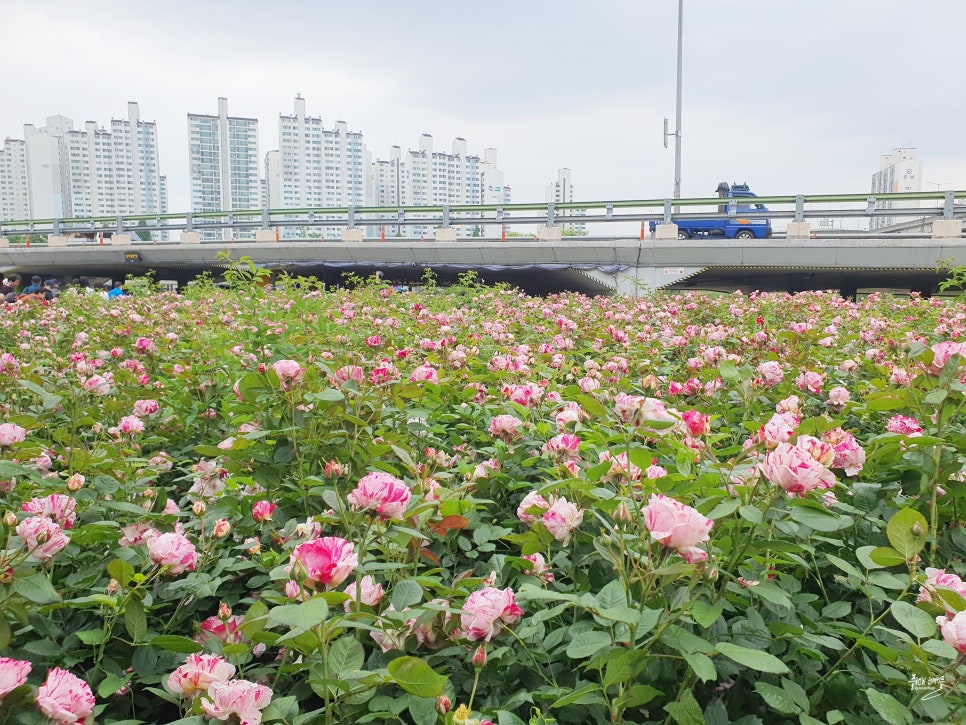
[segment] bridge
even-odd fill
[[[364,276],[377,272],[400,284],[416,284],[430,266],[444,283],[466,270],[475,270],[487,282],[509,282],[535,294],[568,289],[595,294],[615,291],[633,294],[645,289],[780,290],[837,289],[848,295],[865,288],[934,291],[944,275],[936,269],[942,264],[966,265],[966,242],[963,238],[966,190],[911,193],[760,197],[754,201],[768,205],[768,211],[750,213],[788,221],[769,239],[726,239],[718,236],[679,240],[674,219],[734,217],[737,213],[733,201],[715,198],[605,201],[487,206],[373,207],[236,211],[0,222],[0,269],[67,277],[83,274],[115,278],[154,270],[157,278],[187,282],[205,269],[219,274],[226,264],[217,254],[226,250],[235,260],[245,257],[264,267],[338,284],[347,270]],[[564,236],[575,224],[594,228],[593,236]],[[157,237],[180,235],[177,241],[137,239],[135,232],[151,232]],[[858,228],[880,218],[894,223],[870,232]],[[646,233],[650,220],[658,223],[655,233]]]

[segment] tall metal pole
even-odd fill
[[[681,168],[682,108],[682,78],[683,56],[683,0],[678,0],[677,46],[676,104],[675,133],[675,165],[673,198],[681,198]]]

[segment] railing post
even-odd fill
[[[727,208],[726,210],[729,217],[734,217],[737,213],[737,201],[733,198],[728,200]]]
[[[955,191],[951,190],[946,190],[944,197],[944,202],[943,219],[949,220],[954,218]]]
[[[450,228],[450,209],[449,205],[443,205],[442,218],[442,228]]]
[[[266,208],[261,209],[262,225],[262,229],[270,229],[270,210]]]
[[[185,229],[188,233],[193,231],[193,220],[191,212],[185,212]]]
[[[496,215],[495,221],[501,224],[504,220],[504,209],[502,206],[498,206],[495,213]]]
[[[804,195],[800,194],[796,196],[794,222],[804,222]]]
[[[555,226],[555,206],[554,202],[547,202],[547,226],[551,227]]]
[[[117,233],[122,234],[124,230],[123,215],[117,215]]]
[[[672,221],[671,217],[672,213],[672,200],[668,199],[664,199],[664,217],[662,223],[666,224],[670,224]]]
[[[605,207],[605,220],[613,220],[613,210],[614,212],[613,204],[607,204]]]
[[[866,215],[870,217],[874,216],[876,200],[876,198],[873,194],[867,197],[867,202]]]
[[[355,206],[349,206],[347,212],[347,228],[351,229],[355,227]]]
[[[59,236],[61,233],[61,219],[53,219],[52,224],[53,234]]]

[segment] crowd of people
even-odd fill
[[[44,281],[39,275],[33,275],[30,279],[30,284],[20,289],[22,282],[20,275],[16,274],[11,274],[4,278],[0,288],[0,293],[5,304],[13,304],[30,301],[50,301],[64,292],[97,295],[105,299],[114,299],[124,295],[121,281],[106,282],[99,286],[92,285],[91,281],[85,276],[76,277],[62,291],[59,280],[51,278]]]

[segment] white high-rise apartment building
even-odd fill
[[[188,114],[191,207],[193,212],[227,211],[262,208],[263,189],[259,174],[258,119],[228,116],[227,98],[220,97],[218,101],[218,115]],[[227,239],[232,234],[227,228],[203,233],[204,238]],[[234,237],[251,237],[250,233],[235,232]]]
[[[157,131],[155,123],[140,120],[138,103],[130,102],[128,106],[128,119],[112,119],[110,131],[100,128],[92,121],[86,122],[83,129],[74,129],[72,120],[61,115],[48,117],[46,126],[38,128],[31,124],[24,125],[24,141],[7,139],[0,160],[0,216],[7,219],[71,218],[123,214],[146,214],[167,212],[166,190],[159,172]]]
[[[295,209],[360,206],[365,203],[365,150],[361,133],[349,132],[345,122],[337,121],[333,130],[324,129],[321,117],[307,116],[305,98],[296,96],[293,115],[279,115],[279,149],[266,154],[265,167],[269,205],[274,209]],[[321,235],[328,237],[338,237],[341,231],[339,227],[321,228]],[[301,236],[298,229],[290,228],[284,231],[284,236]]]
[[[546,202],[556,204],[574,202],[574,194],[570,168],[563,168],[558,170],[557,179],[546,187]],[[563,224],[563,230],[568,231],[581,236],[586,234],[586,224],[582,222],[568,222]],[[584,216],[586,212],[582,209],[573,209],[571,210],[559,210],[554,213],[557,219],[561,221],[566,218]]]
[[[370,190],[369,203],[380,206],[505,204],[509,202],[510,190],[503,182],[503,172],[496,167],[496,149],[487,149],[483,159],[475,155],[468,154],[466,141],[459,137],[453,141],[451,153],[435,151],[431,134],[424,134],[420,137],[418,149],[402,152],[399,146],[392,147],[389,159],[370,162],[367,186]],[[433,232],[428,225],[394,226],[390,227],[395,235],[415,237],[425,236]],[[463,236],[483,231],[460,225],[457,230]]]
[[[922,162],[918,160],[916,148],[897,148],[890,154],[880,156],[880,170],[872,176],[872,194],[907,192],[917,192],[922,190]],[[897,217],[876,216],[871,219],[870,230],[891,226],[897,222]],[[876,202],[876,209],[888,209],[895,207],[894,201]],[[903,207],[918,206],[918,202],[903,202]]]

